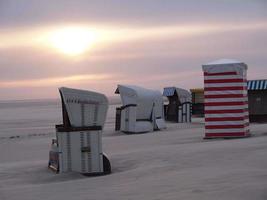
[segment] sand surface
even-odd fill
[[[47,169],[48,153],[53,135],[31,135],[18,138],[6,138],[0,140],[0,200],[64,200],[68,199],[83,200],[98,200],[102,199],[111,200],[125,199],[148,200],[178,199],[203,200],[215,199],[236,200],[248,200],[267,199],[267,124],[255,124],[251,125],[253,137],[243,139],[221,140],[203,140],[204,133],[203,124],[199,120],[191,124],[167,124],[167,130],[144,134],[134,135],[127,135],[113,131],[113,124],[106,125],[103,140],[103,148],[111,161],[113,174],[105,176],[88,178],[76,173],[64,174],[55,174]]]

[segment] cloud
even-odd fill
[[[113,76],[106,74],[84,74],[80,75],[75,75],[64,77],[45,78],[41,79],[29,79],[25,80],[9,81],[0,81],[0,88],[4,88],[33,87],[42,87],[55,86],[60,85],[77,83],[78,82],[79,84],[85,82],[85,81],[88,83],[92,82],[96,82],[109,79]]]
[[[0,50],[0,66],[1,72],[0,76],[1,80],[21,80],[39,78],[49,78],[65,76],[70,76],[74,74],[115,74],[125,76],[129,79],[134,75],[138,75],[141,73],[147,76],[151,76],[169,72],[171,71],[175,73],[182,72],[193,69],[199,70],[199,66],[203,63],[217,58],[226,57],[235,58],[249,62],[254,65],[257,59],[264,63],[265,54],[267,47],[263,41],[267,41],[267,31],[265,26],[261,26],[256,29],[254,25],[252,29],[244,28],[226,29],[209,33],[191,35],[191,36],[175,34],[167,34],[163,36],[153,37],[142,37],[138,39],[131,39],[120,42],[113,43],[104,47],[92,49],[80,58],[76,59],[72,57],[71,58],[61,55],[56,52],[38,47],[11,47]]]
[[[111,96],[118,83],[135,84],[155,89],[161,89],[166,86],[177,86],[187,88],[198,87],[202,85],[203,80],[201,68],[201,64],[220,58],[235,58],[246,62],[249,67],[249,78],[263,77],[267,72],[265,68],[267,48],[265,44],[267,40],[266,5],[265,1],[259,0],[252,1],[248,0],[222,0],[218,1],[210,0],[199,1],[195,0],[179,1],[148,0],[140,1],[114,0],[105,1],[101,0],[86,1],[82,0],[73,1],[53,0],[42,1],[28,0],[28,2],[11,0],[0,0],[0,99],[47,98],[58,96],[57,87],[66,86],[99,91]],[[97,33],[98,37],[92,48],[80,56],[72,57],[62,54],[51,47],[48,36],[52,32],[67,26],[77,26],[92,30]]]
[[[222,0],[218,1],[210,0],[192,0],[180,1],[172,0],[168,1],[160,0],[147,0],[141,1],[119,0],[78,0],[74,1],[64,0],[49,0],[43,1],[27,0],[27,2],[14,0],[1,0],[0,5],[0,23],[3,27],[18,26],[27,26],[66,22],[85,22],[117,24],[122,25],[128,24],[137,25],[163,25],[176,23],[183,24],[191,23],[220,22],[236,22],[243,23],[257,21],[263,17],[266,17],[266,3],[262,0],[234,0]]]
[[[76,29],[83,34],[83,38],[94,36],[94,48],[101,48],[118,43],[120,43],[138,40],[151,40],[174,37],[187,38],[202,35],[209,35],[219,33],[226,33],[236,31],[267,31],[267,23],[260,21],[256,23],[237,24],[229,23],[199,24],[177,25],[176,24],[167,26],[143,27],[134,27],[126,26],[122,28],[114,26],[106,27],[96,25],[94,26],[85,24],[67,25],[57,25],[46,27],[39,27],[29,28],[25,30],[23,29],[14,29],[3,31],[0,35],[1,42],[0,44],[0,48],[25,47],[29,47],[29,46],[41,48],[51,48],[55,46],[55,39],[53,34],[57,33],[57,41],[61,35],[63,38],[65,32],[69,30]],[[78,39],[78,38],[73,38],[73,40]],[[67,44],[63,45],[67,47]],[[79,35],[75,36],[79,37]],[[76,41],[69,41],[72,42]]]

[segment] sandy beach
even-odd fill
[[[134,1],[130,0],[80,0],[70,1],[62,0],[28,1],[12,0],[0,0],[0,200],[267,200],[267,13],[267,0],[217,0],[176,0],[171,1],[155,0]]]
[[[266,171],[267,163],[266,157],[267,145],[267,124],[251,124],[251,131],[253,136],[249,138],[225,140],[203,140],[204,132],[203,119],[194,119],[193,124],[179,124],[167,123],[167,129],[163,131],[157,131],[152,133],[133,135],[127,135],[114,131],[112,122],[106,126],[103,135],[103,148],[110,158],[112,166],[112,174],[106,176],[92,177],[85,177],[77,173],[63,174],[56,174],[47,169],[48,153],[53,134],[20,137],[22,138],[3,139],[0,142],[0,200],[29,200],[44,199],[48,200],[73,199],[106,199],[110,200],[125,199],[217,199],[238,200],[267,199],[267,175]]]

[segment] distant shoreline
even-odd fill
[[[31,103],[35,105],[44,103],[53,104],[60,104],[60,101],[62,101],[58,98],[54,99],[28,99],[10,100],[0,100],[0,108],[4,106],[4,105],[8,105],[13,104],[13,105],[22,104],[29,104]],[[108,97],[109,103],[109,105],[114,105],[121,104],[121,101],[119,96],[110,96],[112,97]]]

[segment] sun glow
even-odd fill
[[[81,27],[65,27],[67,28],[62,28],[51,32],[49,35],[49,42],[52,47],[56,49],[62,53],[73,56],[79,55],[84,53],[92,47],[96,41],[97,37],[96,33],[93,31],[87,28]]]
[[[49,51],[51,50],[59,52],[70,57],[83,58],[80,56],[88,51],[103,49],[104,48],[110,48],[111,45],[134,41],[135,40],[143,41],[148,40],[159,40],[174,37],[192,37],[205,34],[208,35],[228,31],[253,31],[259,30],[263,31],[267,30],[267,22],[258,22],[260,23],[242,24],[244,25],[232,24],[192,24],[181,26],[176,25],[168,26],[164,26],[146,27],[142,26],[138,27],[129,27],[125,26],[121,27],[107,25],[89,24],[61,24],[42,27],[37,27],[25,29],[10,29],[0,31],[0,49],[13,48],[25,48]]]

